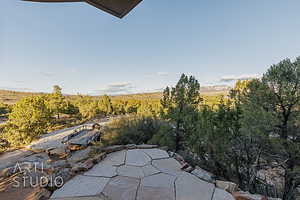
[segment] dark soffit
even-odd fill
[[[97,8],[109,13],[117,17],[122,18],[126,15],[143,0],[22,0],[25,1],[40,2],[51,3],[55,3],[74,2],[86,2]]]

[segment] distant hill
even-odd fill
[[[27,96],[31,96],[44,94],[46,93],[40,93],[24,92],[5,90],[0,90],[0,102],[7,104],[13,104],[20,100],[22,98]],[[228,93],[231,88],[231,87],[224,85],[218,85],[214,86],[209,86],[201,87],[201,95],[206,96],[217,96],[224,95],[228,94]],[[131,99],[143,100],[148,99],[160,99],[162,96],[162,92],[154,92],[152,93],[144,93],[132,94],[124,95],[112,96],[113,100],[114,98]],[[67,97],[71,97],[75,95],[66,95]]]

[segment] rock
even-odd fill
[[[113,177],[117,175],[116,168],[117,167],[113,167],[113,166],[101,163],[100,163],[96,165],[92,168],[92,169],[85,173],[84,174],[84,175],[89,176],[94,176],[105,177],[109,178]]]
[[[71,169],[72,173],[77,173],[82,171],[86,171],[92,168],[94,164],[92,160],[90,159],[88,160],[86,160],[86,161],[74,164],[72,168]]]
[[[76,151],[84,149],[85,147],[81,145],[73,144],[69,144],[68,143],[67,148],[72,151]]]
[[[149,176],[142,179],[141,182],[137,195],[137,200],[175,200],[175,193],[174,189],[175,177],[165,174],[156,174],[158,175]]]
[[[153,160],[152,163],[154,167],[155,167],[162,172],[166,173],[167,174],[175,175],[175,176],[180,173],[181,173],[181,166],[179,162],[172,158],[170,158],[168,159]]]
[[[103,191],[103,193],[104,195],[110,197],[107,199],[114,200],[135,200],[137,190],[140,182],[138,179],[127,177],[122,177],[118,176],[111,179],[109,183],[108,183]]]
[[[137,145],[136,148],[139,149],[149,149],[156,148],[159,146],[157,145],[151,145],[147,144],[143,144],[141,145]]]
[[[212,199],[213,194],[215,186],[213,184],[203,181],[199,179],[193,175],[182,171],[182,175],[181,175],[177,178],[175,182],[176,190],[176,200],[199,200],[200,196],[202,200],[208,200]]]
[[[10,152],[6,152],[0,155],[0,170],[13,166],[23,158],[31,155],[35,153],[34,152],[27,150],[22,149],[13,151]]]
[[[240,200],[265,200],[264,196],[260,195],[251,194],[248,192],[233,192],[232,195],[233,195],[235,199]]]
[[[101,161],[106,158],[106,153],[104,152],[105,153],[101,153],[97,155],[92,158],[94,163],[95,163],[95,164],[100,162]]]
[[[216,188],[214,192],[213,199],[211,200],[235,200],[235,197],[231,195],[231,194],[224,190],[217,188]]]
[[[143,153],[144,152],[148,155],[153,159],[158,159],[169,158],[169,154],[165,151],[160,149],[143,149]]]
[[[57,157],[61,159],[67,157],[69,153],[69,150],[65,147],[60,147],[58,148],[47,150],[49,157]]]
[[[103,151],[107,152],[105,153],[110,153],[123,150],[127,148],[123,145],[113,145],[115,146],[111,146],[103,148]]]
[[[151,160],[149,156],[142,151],[137,149],[133,149],[135,150],[128,150],[127,152],[126,163],[127,165],[140,166],[144,166],[150,162]]]
[[[89,158],[89,155],[92,149],[90,148],[92,147],[88,147],[88,148],[78,151],[75,152],[70,155],[72,156],[67,159],[69,163],[73,164],[77,162],[79,162],[88,158]]]
[[[134,144],[127,144],[126,147],[126,149],[136,149],[136,145]]]
[[[149,176],[160,173],[160,171],[151,165],[147,165],[143,167],[142,168],[144,175],[145,176]]]
[[[125,160],[127,151],[125,150],[121,150],[123,151],[120,151],[108,154],[103,161],[103,163],[109,164],[115,166],[119,166],[125,164]]]
[[[99,137],[100,133],[99,131],[95,130],[84,130],[80,132],[81,133],[77,135],[69,140],[68,141],[67,143],[71,145],[78,145],[86,147],[87,146],[92,142],[96,140]]]
[[[216,183],[216,187],[220,188],[221,189],[226,190],[228,192],[232,193],[237,191],[238,189],[238,188],[237,184],[230,182],[217,180]]]
[[[57,161],[56,161],[52,163],[51,164],[52,167],[55,168],[65,168],[70,166],[69,162],[68,164],[66,160],[59,160]]]
[[[201,167],[196,166],[194,170],[191,173],[201,179],[208,182],[214,183],[215,181],[213,177],[213,173],[212,175],[211,173],[206,171],[206,170],[199,168]]]
[[[52,194],[51,198],[59,198],[74,197],[95,196],[100,194],[103,190],[109,180],[108,178],[98,177],[94,177],[78,175],[63,185],[63,187],[57,190]]]
[[[51,192],[44,188],[41,188],[40,191],[35,192],[33,196],[38,200],[45,200],[50,198],[51,194]]]
[[[117,171],[119,176],[131,177],[136,178],[140,178],[144,177],[144,175],[143,171],[141,167],[137,167],[133,166],[124,165],[120,167],[119,167]]]
[[[183,169],[182,170],[189,173],[193,171],[195,169],[193,167],[189,166]]]

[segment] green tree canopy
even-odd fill
[[[47,132],[48,127],[50,126],[51,118],[52,113],[51,112],[46,105],[46,100],[45,96],[33,96],[29,97],[25,97],[14,105],[12,111],[9,115],[9,119],[5,134],[6,139],[12,144],[15,145],[26,144],[30,142],[35,138],[40,135]]]

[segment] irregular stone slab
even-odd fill
[[[27,156],[23,158],[19,159],[19,162],[26,162],[24,161],[28,162],[41,163],[46,163],[47,160],[49,160],[49,157],[47,153],[43,152],[44,153],[39,153]]]
[[[46,134],[41,137],[36,141],[32,142],[31,144],[27,146],[27,148],[38,151],[44,151],[48,149],[52,149],[57,148],[64,147],[66,146],[62,143],[63,139],[64,138],[73,133],[75,129],[76,129],[81,126],[77,126],[69,128],[59,130]]]
[[[143,149],[143,153],[144,152],[148,155],[153,159],[158,159],[169,158],[169,154],[166,151],[158,149]]]
[[[211,200],[235,200],[235,199],[231,194],[224,190],[217,188],[216,188],[214,192],[213,199]]]
[[[117,176],[117,177],[112,178],[106,186],[104,190],[103,191],[104,196],[106,196],[111,200],[135,200],[136,193],[140,182],[138,179],[126,177]]]
[[[143,178],[141,182],[141,186],[154,187],[174,188],[174,182],[176,178],[172,176],[165,174],[162,173],[158,174],[150,176]]]
[[[151,165],[147,165],[143,167],[142,166],[142,171],[143,169],[144,176],[148,176],[153,175],[159,173],[160,173],[160,171],[156,169],[156,168]]]
[[[238,185],[232,182],[224,181],[217,180],[216,183],[216,187],[217,187],[224,190],[228,191],[232,193],[237,191],[238,189]]]
[[[175,200],[175,195],[174,191],[170,188],[148,187],[141,187],[138,192],[137,196],[137,200]]]
[[[75,163],[83,160],[88,158],[89,156],[90,151],[91,153],[91,147],[88,147],[88,148],[78,151],[77,151],[73,153],[72,154],[70,158],[68,158],[68,162],[73,163]]]
[[[137,149],[133,149],[135,150],[128,150],[127,152],[126,161],[126,165],[140,166],[144,166],[150,162],[151,160],[149,156],[142,151]]]
[[[205,170],[200,168],[201,167],[196,166],[196,168],[190,173],[192,174],[203,180],[213,183],[215,180],[213,178],[213,174],[210,173]]]
[[[109,164],[115,166],[119,166],[125,164],[126,150],[122,150],[124,151],[120,151],[108,154],[104,160],[102,162],[106,164]]]
[[[67,146],[62,142],[64,142],[69,139],[73,135],[75,130],[84,129],[91,129],[93,125],[93,123],[88,123],[81,125],[63,129],[51,132],[52,133],[45,134],[38,139],[38,140],[33,142],[25,148],[31,149],[35,151],[45,151],[48,149],[53,149]],[[106,123],[100,123],[100,125],[101,125]]]
[[[122,166],[120,166],[117,170],[119,176],[123,176],[136,178],[140,178],[144,177],[144,174],[142,168],[140,167],[124,165]]]
[[[12,151],[10,152],[6,152],[2,154],[1,153],[0,160],[0,170],[1,170],[8,167],[12,166],[20,160],[20,159],[30,155],[34,154],[34,152],[26,150],[21,149],[19,150]]]
[[[170,174],[176,176],[181,173],[181,165],[178,161],[173,158],[170,158],[168,159],[153,160],[152,162],[152,165],[158,169],[160,171],[164,173]]]
[[[108,182],[110,178],[97,177],[93,177],[79,175],[69,181],[61,188],[57,190],[52,194],[51,199],[58,198],[73,197],[90,196],[94,196],[101,193]]]
[[[84,174],[84,175],[91,176],[108,177],[110,178],[116,176],[117,174],[116,170],[117,168],[113,166],[106,164],[100,163],[96,165],[92,168],[92,169],[85,173]]]
[[[149,176],[142,179],[140,187],[138,191],[137,198],[137,200],[162,200],[160,199],[169,200],[175,200],[175,194],[174,187],[175,177],[165,174],[161,173],[155,175]]]
[[[211,200],[212,198],[215,186],[213,184],[203,181],[195,176],[191,174],[185,172],[181,172],[183,173],[177,178],[175,182],[176,190],[176,200],[199,200],[199,198],[202,200]]]
[[[68,141],[68,144],[75,145],[87,146],[92,142],[94,141],[99,137],[100,133],[99,131],[93,130],[82,130],[84,131],[80,131],[82,132]]]
[[[140,144],[142,145],[137,145],[136,148],[141,149],[148,149],[157,148],[158,146],[159,145],[154,145],[144,144]]]

